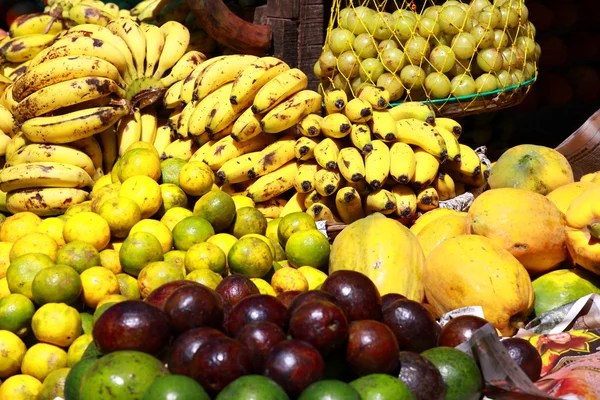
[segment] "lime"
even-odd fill
[[[194,245],[188,249],[185,256],[184,263],[187,272],[189,273],[195,270],[202,269],[208,269],[223,276],[227,271],[226,255],[220,247],[213,243],[203,242]]]
[[[250,207],[244,207],[236,210],[236,215],[233,223],[230,227],[230,231],[235,237],[240,238],[246,234],[255,233],[262,235],[265,235],[267,226],[267,221],[262,213],[257,209]]]
[[[548,311],[569,303],[592,293],[600,294],[600,280],[597,275],[581,269],[566,269],[549,272],[535,279],[532,283],[535,295],[535,304],[534,313],[538,316]]]
[[[172,234],[169,228],[163,223],[159,221],[152,219],[146,219],[140,221],[131,228],[130,234],[138,232],[145,232],[149,233],[153,235],[158,239],[161,244],[162,249],[164,254],[170,251],[172,247],[173,239]]]
[[[2,278],[6,276],[6,271],[10,263],[10,250],[12,247],[13,243],[9,242],[0,242],[0,278]]]
[[[361,400],[416,400],[416,398],[405,384],[396,377],[385,374],[373,374],[364,376],[350,382],[350,386],[354,388],[358,393]]]
[[[240,208],[247,207],[255,207],[255,205],[254,201],[250,198],[242,194],[239,194],[231,196],[233,201],[235,205],[236,210]]]
[[[179,185],[179,174],[181,169],[187,162],[180,158],[169,158],[162,161],[160,165],[161,171],[161,181],[163,184],[167,183]]]
[[[153,235],[146,232],[138,232],[128,236],[123,243],[119,252],[119,256],[123,271],[134,276],[138,276],[139,272],[150,262],[163,260],[163,251],[160,241]]]
[[[92,208],[92,202],[93,201],[89,200],[78,204],[75,204],[69,207],[65,212],[66,215],[71,216],[75,215],[81,212],[88,212],[93,211]]]
[[[38,272],[45,268],[47,268],[55,265],[51,258],[45,254],[37,253],[31,253],[19,257],[12,261],[7,270],[6,276],[8,287],[11,293],[19,293],[24,295],[31,299],[33,298],[32,291],[32,283]]]
[[[216,245],[224,252],[227,258],[229,251],[233,245],[238,239],[234,236],[230,234],[226,233],[219,233],[210,237],[207,241],[208,242]]]
[[[163,216],[165,212],[175,207],[180,207],[187,208],[188,204],[188,198],[185,192],[178,185],[171,183],[160,184],[160,188],[162,197],[162,204],[157,214],[159,216]]]
[[[207,220],[213,227],[216,232],[223,232],[230,226],[236,216],[236,209],[235,204],[230,195],[222,191],[210,191],[202,196],[196,203],[193,210],[194,215],[199,216]]]
[[[119,258],[119,252],[114,249],[106,249],[99,253],[101,261],[100,265],[110,270],[115,274],[118,274],[122,272],[122,269]]]
[[[322,271],[310,266],[303,266],[299,268],[298,267],[298,271],[304,275],[308,282],[309,290],[314,290],[321,286],[323,282],[327,279],[328,275]]]
[[[150,143],[142,141],[138,141],[134,142],[125,149],[125,153],[131,150],[140,148],[145,149],[150,151],[158,158],[160,158],[160,155],[154,145]]]
[[[316,224],[313,218],[309,215],[303,212],[295,212],[289,214],[282,218],[277,225],[277,234],[280,245],[285,246],[291,235],[299,231],[310,229],[316,229]]]
[[[29,375],[41,381],[45,379],[48,374],[55,370],[67,367],[67,354],[64,350],[57,346],[45,343],[37,343],[28,349],[23,358],[21,369],[22,373]]]
[[[137,283],[137,280],[132,276],[125,273],[120,273],[115,275],[118,281],[120,294],[130,299],[140,299],[141,297]]]
[[[155,262],[152,262],[146,265],[140,272],[138,278],[138,288],[142,298],[146,298],[150,293],[160,286],[171,281],[184,279],[184,275],[182,269],[179,267],[164,261],[159,261]]]
[[[359,394],[353,387],[346,383],[338,380],[322,380],[312,384],[305,389],[298,398],[298,400],[362,400]]]
[[[51,372],[44,380],[42,386],[41,390],[36,400],[48,400],[63,399],[65,396],[64,392],[65,388],[65,384],[66,378],[70,372],[70,368],[61,368]]]
[[[258,289],[260,293],[261,294],[265,294],[273,296],[274,296],[278,295],[276,293],[269,283],[263,279],[259,278],[250,278],[250,279],[255,285]]]
[[[118,294],[120,289],[118,281],[115,275],[109,270],[103,267],[92,267],[83,272],[80,276],[82,283],[82,298],[87,307],[95,308],[100,301],[106,296],[112,294]]]
[[[186,273],[188,272],[185,269],[185,265],[184,260],[185,262],[186,251],[180,250],[172,250],[169,252],[164,254],[164,261],[176,266]]]
[[[263,240],[253,237],[246,237],[238,240],[231,248],[228,255],[229,266],[232,273],[238,273],[250,278],[260,278],[266,275],[272,267],[273,259],[271,251],[269,247]]]
[[[121,183],[112,183],[112,184],[105,186],[101,188],[96,192],[92,198],[91,203],[91,211],[97,213],[98,213],[101,207],[106,201],[119,197]]]
[[[166,211],[159,221],[163,223],[172,231],[176,224],[182,220],[190,216],[193,216],[193,212],[183,207],[173,207]]]
[[[92,324],[92,325],[96,325],[95,324],[98,319],[107,309],[111,307],[115,304],[118,304],[114,302],[109,302],[98,306],[95,310],[93,315]]]
[[[37,399],[42,387],[42,383],[37,379],[31,376],[24,374],[20,374],[9,377],[0,387],[0,399],[21,400],[30,400]]]
[[[138,175],[129,178],[120,185],[119,196],[129,198],[137,203],[140,209],[142,219],[149,218],[157,212],[162,204],[162,197],[160,188],[158,183],[151,178],[143,175]]]
[[[182,219],[173,229],[173,235],[174,245],[176,249],[186,251],[195,244],[205,242],[207,239],[215,234],[214,228],[212,226],[208,221],[203,218],[196,216],[192,216]]]
[[[286,267],[285,268],[281,268],[275,271],[271,279],[271,285],[276,293],[279,294],[290,291],[299,291],[303,292],[308,290],[309,286],[307,280],[301,272],[294,268]]]
[[[80,241],[74,241],[69,243],[68,243],[60,249],[57,255],[57,264],[68,265],[72,267],[80,274],[85,270],[92,267],[101,265],[101,259],[98,250],[90,244]]]
[[[420,354],[433,363],[438,369],[448,390],[445,399],[450,400],[476,400],[480,398],[483,385],[481,373],[475,361],[470,356],[463,352],[454,348],[446,347],[441,346],[427,350]]]
[[[66,244],[63,235],[65,221],[62,220],[56,217],[45,218],[38,226],[37,229],[38,232],[46,234],[53,238],[60,248]]]
[[[160,178],[161,173],[160,160],[155,150],[154,152],[149,149],[143,148],[133,148],[124,153],[121,158],[119,173],[119,181],[124,182],[129,178],[133,176],[138,176],[142,175],[147,176],[156,181]]]
[[[330,249],[330,245],[328,240],[318,229],[309,229],[296,232],[291,235],[287,241],[285,248],[286,258],[291,265],[297,268],[303,266],[311,266],[318,269],[326,267],[329,261]]]
[[[81,357],[89,345],[93,341],[93,337],[91,333],[86,333],[78,337],[69,347],[67,353],[67,363],[68,367],[72,367],[81,360]]]
[[[7,218],[6,218],[0,227],[0,241],[5,242],[14,242],[20,238],[30,233],[36,232],[38,226],[42,221],[40,217],[30,212],[20,212]]]
[[[29,331],[31,320],[35,312],[35,307],[32,301],[22,294],[14,293],[0,299],[0,330],[6,330],[16,334],[22,337]]]
[[[115,197],[104,202],[98,211],[99,215],[107,221],[112,236],[116,238],[126,238],[132,227],[141,220],[141,211],[136,202],[128,198],[122,197]]]
[[[290,400],[285,391],[274,381],[262,375],[247,375],[239,378],[229,384],[219,392],[215,400],[252,400],[256,399],[265,400]]]
[[[167,375],[157,379],[151,384],[143,395],[142,400],[166,400],[170,399],[177,400],[210,400],[210,398],[202,386],[193,379],[182,375]]]
[[[49,303],[65,303],[70,304],[76,301],[79,297],[82,291],[82,285],[80,276],[72,266],[58,264],[54,266],[43,269],[36,274],[32,284],[32,293],[33,299],[37,304],[42,305]]]

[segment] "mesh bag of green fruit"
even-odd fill
[[[321,91],[332,87],[345,89],[351,97],[365,84],[374,84],[385,88],[390,92],[392,102],[425,101],[431,104],[439,115],[457,114],[462,115],[510,106],[520,102],[536,78],[540,47],[535,41],[535,27],[528,19],[528,10],[524,0],[473,0],[469,2],[422,0],[333,0],[332,12],[322,53],[313,70],[321,82]]]

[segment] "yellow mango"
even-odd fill
[[[590,182],[581,181],[579,182],[575,182],[564,185],[554,190],[546,195],[547,198],[554,203],[563,214],[566,214],[568,208],[571,203],[578,195],[582,193],[586,190],[597,185],[596,183]]]
[[[458,215],[451,214],[440,217],[427,225],[416,235],[423,250],[425,257],[427,257],[435,247],[445,240],[460,235],[466,234],[466,214],[460,214]]]

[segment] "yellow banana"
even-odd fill
[[[298,193],[308,193],[315,190],[315,175],[319,168],[318,163],[311,161],[300,164],[299,163],[298,170],[293,183],[294,187]]]
[[[45,13],[32,13],[21,15],[14,19],[9,28],[10,37],[14,38],[31,34],[56,34],[63,30],[63,24],[61,20]]]
[[[448,169],[454,170],[469,177],[476,177],[480,175],[481,171],[481,165],[480,160],[478,156],[473,149],[468,146],[461,143],[459,144],[460,150],[460,162],[449,162],[447,166]]]
[[[318,137],[321,132],[321,126],[323,118],[317,114],[311,113],[306,116],[299,121],[298,126],[299,130],[301,134],[307,137]]]
[[[404,185],[396,185],[392,187],[391,191],[394,195],[396,202],[397,209],[396,211],[397,215],[401,218],[409,218],[416,214],[417,206],[417,200],[416,195],[413,189],[408,186]]]
[[[297,139],[294,146],[294,150],[295,156],[298,160],[305,161],[309,160],[314,159],[314,150],[320,141],[318,139],[302,136]]]
[[[115,35],[120,37],[126,44],[131,53],[135,65],[135,69],[138,77],[144,76],[146,51],[146,37],[143,31],[137,23],[130,19],[126,18],[119,18],[110,21],[106,27]]]
[[[272,79],[281,73],[290,69],[288,65],[283,61],[275,57],[268,56],[259,58],[244,68],[234,81],[231,91],[230,100],[233,105],[244,105],[251,104],[254,98],[260,89]]]
[[[165,42],[163,34],[158,26],[144,23],[141,23],[140,26],[146,38],[145,59],[145,64],[144,77],[152,77],[156,66],[157,66],[159,59],[164,47]],[[164,87],[168,87],[168,85],[164,85]]]
[[[460,162],[461,156],[459,144],[457,139],[451,132],[446,129],[442,127],[437,127],[436,125],[435,129],[443,138],[446,145],[447,151],[448,160],[455,162]]]
[[[386,215],[394,213],[397,209],[396,199],[395,195],[391,192],[385,189],[378,189],[368,194],[365,199],[364,204],[365,213],[368,215],[377,212],[379,212]]]
[[[439,199],[437,191],[432,186],[428,186],[417,193],[417,208],[423,211],[428,211],[433,209],[438,208],[439,203]]]
[[[462,133],[462,126],[456,121],[450,118],[440,117],[435,119],[435,126],[439,128],[443,128],[449,131],[458,139]]]
[[[342,149],[339,153],[337,163],[340,172],[346,181],[355,182],[365,179],[366,172],[365,167],[365,163],[359,150],[353,147],[349,147]]]
[[[244,154],[264,149],[264,148],[276,140],[272,135],[261,134],[257,136],[252,140],[244,142],[235,142],[231,136],[225,137],[216,142],[216,143],[205,156],[204,161],[214,170],[221,168],[226,161],[233,159]]]
[[[183,104],[183,102],[180,96],[184,81],[181,80],[176,82],[166,90],[163,99],[163,106],[168,109],[173,109],[178,107]]]
[[[21,131],[13,136],[7,145],[5,151],[5,160],[9,160],[18,150],[26,145],[31,143],[23,134]]]
[[[118,157],[118,149],[117,134],[115,124],[109,128],[99,133],[98,137],[100,141],[102,149],[102,157],[103,161],[102,164],[104,173],[108,174],[111,172],[114,165]]]
[[[215,102],[209,111],[206,120],[206,125],[205,130],[210,134],[218,132],[234,122],[242,112],[241,110],[236,110],[227,98],[221,98],[220,100]]]
[[[285,205],[287,204],[288,200],[277,197],[268,200],[264,202],[258,203],[254,207],[261,212],[265,218],[279,218],[280,215]]]
[[[316,172],[315,177],[315,187],[318,193],[322,196],[329,196],[335,193],[340,187],[342,183],[342,179],[341,174],[337,171],[330,171],[324,168],[321,168]]]
[[[81,2],[80,3],[74,4],[69,11],[69,19],[77,24],[93,24],[103,26],[107,26],[111,19],[111,17],[101,9]]]
[[[296,68],[292,68],[279,74],[263,86],[257,93],[253,100],[252,111],[256,114],[266,113],[291,96],[305,89],[308,85],[308,77],[300,70]]]
[[[305,212],[309,215],[316,221],[326,221],[330,223],[337,223],[341,222],[335,215],[331,209],[326,205],[322,203],[316,203],[307,208]]]
[[[162,159],[173,158],[179,158],[184,160],[189,161],[194,153],[198,150],[199,146],[197,142],[192,138],[186,138],[184,139],[177,139],[171,142],[165,149],[161,156]]]
[[[371,128],[372,133],[378,138],[382,140],[387,142],[394,141],[398,140],[397,125],[396,121],[392,117],[390,113],[386,110],[381,111],[375,110],[373,112],[372,118],[369,123]]]
[[[372,143],[373,148],[371,152],[365,155],[365,176],[367,184],[374,190],[380,189],[388,178],[390,169],[390,151],[386,143],[380,140],[373,140]]]
[[[334,206],[331,202],[331,198],[328,196],[321,196],[315,189],[307,193],[305,193],[304,205],[305,209],[311,208],[310,207],[314,204],[323,204],[328,206]]]
[[[54,216],[64,214],[69,207],[73,205],[82,203],[88,199],[88,192],[75,188],[56,188],[31,188],[13,191],[7,194],[6,199],[6,208],[11,212],[15,214],[21,212],[31,212],[39,216]]]
[[[352,143],[363,155],[365,155],[372,151],[372,140],[371,129],[367,124],[361,123],[352,124],[352,128],[349,136]]]
[[[0,130],[10,136],[14,136],[16,127],[16,121],[15,121],[12,113],[2,105],[0,105]]]
[[[440,201],[448,200],[456,197],[456,190],[455,183],[451,176],[443,172],[438,172],[438,173],[431,186],[437,191],[438,195]]]
[[[177,125],[174,128],[176,135],[181,138],[185,138],[189,137],[189,123],[195,108],[195,103],[187,103],[183,108],[180,114]]]
[[[93,186],[94,181],[88,173],[79,167],[69,164],[53,162],[36,162],[32,163],[21,164],[5,168],[0,173],[0,191],[9,192],[22,189],[44,187],[49,187],[80,188]]]
[[[388,91],[380,87],[369,85],[365,85],[360,88],[357,92],[357,97],[370,103],[374,110],[384,110],[388,107],[390,100],[390,95]]]
[[[456,196],[458,196],[464,194],[466,191],[466,186],[464,183],[455,181],[455,190]]]
[[[431,184],[437,175],[440,164],[439,160],[428,152],[420,148],[414,148],[415,160],[415,172],[412,185],[418,190]]]
[[[96,172],[94,165],[90,157],[85,153],[73,147],[64,145],[44,144],[29,144],[17,150],[11,158],[7,160],[5,167],[9,167],[22,164],[50,161],[50,162],[70,164],[78,167],[87,172],[90,176],[94,176]]]
[[[155,138],[154,139],[153,144],[159,155],[162,155],[167,147],[172,141],[172,131],[170,127],[166,122],[163,122],[158,125]]]
[[[402,142],[395,142],[390,148],[390,176],[397,182],[404,185],[409,183],[414,178],[415,172],[415,155],[413,150],[410,145]]]
[[[140,140],[144,142],[152,144],[154,141],[157,131],[157,124],[158,124],[156,112],[155,108],[149,107],[145,107],[141,112],[141,133]]]
[[[165,87],[169,87],[177,81],[184,79],[198,67],[207,58],[204,54],[198,51],[193,50],[185,53],[176,63],[172,68],[169,74],[160,79],[159,84]]]
[[[27,70],[30,61],[25,61],[27,62],[22,63],[7,76],[7,77],[11,82],[5,82],[6,87],[7,86],[12,82],[16,82],[22,75],[24,75]]]
[[[260,126],[261,116],[253,113],[252,112],[251,108],[247,108],[236,120],[233,125],[231,134],[235,141],[241,142],[249,140],[253,138],[262,132],[262,130]]]
[[[251,198],[256,203],[263,202],[278,196],[293,187],[293,183],[298,169],[298,164],[295,160],[288,163],[276,170],[259,178],[247,188],[247,196]]]
[[[321,125],[321,132],[327,137],[338,139],[345,137],[349,135],[352,128],[352,124],[348,118],[342,113],[335,113],[326,115],[322,120]]]
[[[420,120],[418,121],[426,122],[431,125],[437,125],[437,120],[436,120],[434,111],[427,105],[417,101],[412,102],[406,102],[402,103],[397,106],[391,108],[389,111],[393,118],[397,121],[410,118]]]
[[[212,59],[206,60],[194,68],[181,82],[179,98],[182,102],[186,104],[192,102],[194,95],[196,81],[206,67],[214,62],[214,58]]]
[[[277,169],[288,162],[295,159],[295,155],[294,148],[296,140],[294,135],[287,135],[280,138],[275,142],[265,147],[262,151],[261,156],[248,172],[249,179],[253,179],[267,174]]]
[[[12,89],[13,85],[8,85],[4,90],[0,98],[0,105],[2,106],[10,112],[12,113],[17,103],[14,99],[12,95]]]
[[[330,170],[334,170],[338,169],[337,161],[339,156],[339,153],[344,146],[341,141],[329,138],[325,138],[315,147],[314,152],[315,159],[318,164],[323,168]]]
[[[397,136],[399,141],[412,145],[417,146],[438,158],[443,162],[447,159],[448,154],[446,144],[442,136],[436,131],[434,127],[422,121],[412,118],[404,119],[397,122]]]
[[[227,161],[223,164],[215,174],[217,184],[221,186],[226,183],[229,184],[233,184],[243,182],[250,180],[249,176],[249,172],[256,163],[262,158],[262,151],[256,151],[254,152],[247,153]]]
[[[132,143],[140,141],[142,133],[141,114],[139,110],[136,110],[135,112],[124,117],[119,122],[117,128],[117,138],[118,142],[119,156],[122,156]]]
[[[197,102],[189,122],[188,125],[188,133],[195,136],[200,136],[206,132],[206,125],[209,114],[216,102],[223,102],[229,95],[232,84],[230,83],[219,88],[203,99],[201,101]]]
[[[307,209],[305,208],[304,203],[306,195],[304,193],[300,193],[296,192],[290,198],[283,208],[281,210],[279,217],[282,218],[287,215],[296,212],[303,212]]]
[[[118,5],[114,3],[105,3],[102,9],[102,10],[105,14],[110,15],[108,16],[112,19],[120,18],[119,17],[120,10]]]
[[[344,113],[349,120],[353,123],[363,123],[367,122],[372,118],[373,114],[373,109],[370,103],[362,99],[354,98],[347,103],[344,109]]]
[[[4,133],[4,132],[0,131],[0,157],[4,157],[3,167],[5,165],[7,160],[5,156],[6,154],[6,150],[8,146],[11,141],[11,137]]]
[[[198,100],[201,100],[220,87],[228,83],[232,83],[244,69],[259,58],[251,55],[230,55],[219,60],[206,67],[198,78],[195,93]],[[231,103],[229,97],[226,99]]]
[[[346,92],[342,89],[336,88],[332,88],[334,89],[329,89],[324,92],[324,101],[325,107],[327,114],[341,113],[344,109],[348,100]]]
[[[316,112],[321,108],[322,98],[320,94],[311,90],[304,90],[294,94],[290,98],[271,109],[262,119],[260,123],[262,130],[267,133],[278,133],[293,127],[303,118],[308,114]]]
[[[365,217],[361,198],[357,190],[350,186],[346,186],[338,190],[335,201],[337,213],[345,224],[349,224]]]
[[[69,145],[77,149],[82,151],[88,155],[92,161],[94,165],[96,173],[92,176],[95,181],[104,175],[103,166],[103,150],[94,135],[89,137],[83,138],[70,143]]]
[[[220,141],[213,140],[209,140],[200,146],[198,150],[196,150],[192,156],[189,161],[200,161],[204,162],[206,155],[212,150],[216,143]]]
[[[0,48],[0,60],[16,63],[30,60],[43,50],[53,43],[56,35],[52,34],[28,34],[30,35],[20,36],[6,41]]]

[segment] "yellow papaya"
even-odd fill
[[[566,220],[568,225],[566,242],[571,256],[575,263],[600,276],[600,184],[595,186],[583,192],[572,201],[566,213]]]
[[[595,182],[589,182],[582,181],[578,182],[574,182],[560,187],[547,194],[546,197],[555,204],[562,213],[566,214],[568,208],[571,203],[578,195],[582,193],[586,190],[597,185]]]
[[[440,217],[428,224],[416,235],[423,250],[425,257],[427,257],[435,247],[445,240],[460,235],[466,234],[466,214],[460,214],[458,215],[451,214]]]
[[[580,182],[595,182],[599,177],[598,172],[592,172],[590,173],[585,174],[580,178]]]
[[[397,221],[390,219],[379,213],[374,213],[349,225],[342,230],[334,240],[330,255],[329,274],[339,270],[354,270],[362,273],[370,278],[376,285],[381,295],[392,293],[399,293],[412,300],[422,302],[424,294],[422,280],[422,275],[425,257],[416,237],[410,230]]]
[[[417,219],[410,228],[411,232],[416,235],[427,225],[434,220],[443,216],[450,215],[466,215],[466,213],[457,211],[452,209],[442,208],[437,208],[426,212]]]
[[[493,324],[504,335],[512,335],[521,327],[534,306],[534,292],[529,274],[517,259],[495,242],[483,236],[471,235],[461,235],[446,240],[433,249],[426,260],[423,276],[423,281],[426,297],[438,317],[449,311],[466,306],[481,306],[486,320]]]
[[[556,267],[567,258],[565,217],[555,205],[546,197],[538,193],[523,189],[509,188],[502,188],[485,191],[475,199],[469,210],[466,223],[467,233],[480,235],[488,237],[516,257],[529,272],[537,274],[546,272]]]

